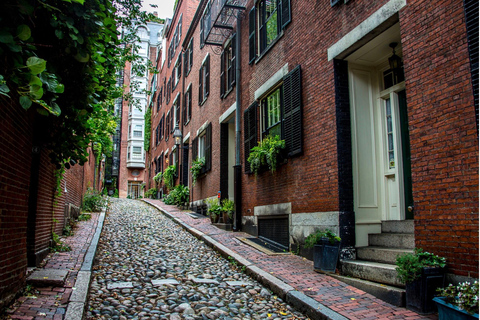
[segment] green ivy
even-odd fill
[[[123,68],[126,61],[131,61],[136,72],[144,71],[148,67],[138,55],[138,46],[130,46],[139,39],[134,31],[136,27],[156,18],[151,14],[140,11],[141,0],[51,0],[47,1],[35,0],[1,0],[0,5],[2,15],[0,22],[0,55],[2,59],[0,66],[0,99],[15,103],[26,112],[36,112],[40,117],[36,121],[39,125],[36,134],[42,146],[51,151],[50,156],[52,162],[59,168],[64,165],[67,169],[77,163],[83,165],[87,160],[87,149],[94,142],[102,144],[102,154],[111,147],[110,136],[115,130],[113,113],[114,101],[123,94],[123,88],[117,86],[117,75]],[[123,37],[118,33],[122,30],[126,30]]]
[[[151,107],[150,107],[146,110],[144,118],[145,120],[145,134],[144,145],[144,149],[147,153],[150,149],[151,131]]]

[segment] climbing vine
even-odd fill
[[[115,130],[113,112],[114,101],[122,95],[123,89],[117,85],[117,76],[124,66],[126,61],[132,61],[135,70],[142,72],[147,67],[137,54],[139,48],[129,45],[137,40],[134,30],[138,26],[155,17],[140,10],[141,0],[1,0],[0,5],[1,14],[0,23],[0,102],[16,103],[25,112],[35,112],[38,126],[36,134],[42,146],[51,151],[50,158],[59,168],[63,166],[67,168],[77,163],[82,164],[87,161],[87,148],[96,142],[101,145],[103,154],[111,147],[110,136]],[[121,37],[121,30],[127,36]]]
[[[144,150],[148,152],[150,148],[151,132],[151,107],[148,107],[147,111],[146,111],[144,116],[145,124],[145,133],[144,146]]]

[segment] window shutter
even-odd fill
[[[188,91],[185,94],[183,104],[182,115],[184,125],[187,121],[187,109]]]
[[[198,137],[195,137],[197,138],[193,139],[192,144],[192,161],[196,160],[198,157]]]
[[[211,170],[212,164],[212,125],[210,122],[206,129],[205,149],[205,171],[207,172]]]
[[[174,122],[173,124],[174,116],[174,112],[176,112],[176,109],[175,111],[174,106],[171,107],[170,116],[170,132],[171,134],[174,130]]]
[[[199,105],[201,105],[203,101],[203,66],[201,66],[199,72],[199,90],[198,101]]]
[[[286,144],[288,155],[289,157],[303,153],[302,152],[302,98],[301,75],[301,70],[300,66],[298,66],[284,77],[283,90],[284,115],[283,124],[284,137]]]
[[[179,79],[178,79],[180,82],[180,78],[182,74],[181,72],[182,70],[182,54],[179,54],[178,60],[179,58],[178,67],[178,72],[177,72]]]
[[[188,61],[189,55],[188,50],[189,50],[187,47],[187,51],[184,52],[184,77],[186,77],[188,73]]]
[[[236,34],[234,34],[231,41],[232,54],[231,67],[231,78],[230,76],[231,81],[229,84],[229,88],[231,88],[235,83],[236,62],[236,55],[235,57],[236,51]]]
[[[205,98],[208,97],[209,93],[210,85],[210,55],[207,56],[205,71]]]
[[[188,120],[190,120],[192,115],[192,91],[191,86],[188,90]]]
[[[200,21],[200,48],[203,48],[204,44],[204,30],[203,32],[204,24],[204,17],[203,15]]]
[[[189,67],[188,69],[190,70],[192,66],[193,62],[193,37],[190,41],[189,50]]]
[[[244,143],[245,165],[245,173],[251,173],[250,163],[247,160],[250,154],[252,148],[257,145],[257,113],[258,103],[256,100],[244,113]]]
[[[176,124],[175,122],[174,127],[178,124],[179,126],[180,122],[180,113],[181,99],[181,95],[179,95],[178,98],[178,100],[175,107],[175,116]]]
[[[221,73],[220,76],[220,97],[223,97],[225,93],[225,77],[226,79],[225,70],[225,51],[222,51],[221,55],[220,64]]]
[[[291,21],[291,11],[290,0],[282,0],[281,3],[281,26],[283,30]]]
[[[256,56],[256,39],[255,35],[256,31],[256,26],[255,19],[256,21],[255,8],[255,4],[251,10],[250,9],[249,16],[249,64],[250,64],[255,60]]]

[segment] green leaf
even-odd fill
[[[75,59],[80,62],[82,62],[84,63],[89,61],[90,57],[88,53],[84,52],[79,52],[76,56],[75,54]]]
[[[6,93],[10,92],[10,90],[6,84],[2,84],[4,85],[0,85],[0,94],[8,97],[10,96]]]
[[[2,30],[0,30],[0,41],[1,43],[12,44],[14,43],[14,39],[12,34],[6,30],[4,29]]]
[[[33,85],[31,86],[30,87],[30,94],[36,99],[40,99],[43,95],[43,88],[41,86]]]
[[[22,51],[22,47],[19,45],[14,43],[12,44],[7,44],[8,48],[9,46],[10,51],[17,53]]]
[[[63,33],[62,31],[57,29],[56,31],[55,29],[55,35],[56,35],[58,39],[63,39]]]
[[[26,110],[28,110],[32,104],[32,103],[31,99],[27,96],[21,96],[19,99],[20,105]]]
[[[64,85],[62,84],[58,84],[56,88],[55,87],[55,92],[58,93],[64,93]]]
[[[36,57],[31,57],[27,59],[27,63],[26,64],[28,68],[29,68],[31,73],[35,75],[40,73],[44,71],[46,68],[46,60]]]
[[[32,86],[37,86],[42,87],[43,84],[40,78],[36,76],[32,75],[30,78],[30,80],[29,85]]]
[[[17,35],[20,40],[24,41],[28,40],[31,36],[31,31],[29,27],[26,25],[24,24],[17,27]]]
[[[72,0],[72,1],[83,5],[85,0]]]
[[[61,110],[57,103],[53,102],[51,103],[52,107],[52,113],[58,116],[59,115],[61,114]]]

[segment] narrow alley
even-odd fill
[[[92,319],[246,319],[307,319],[261,285],[242,272],[242,268],[235,263],[224,258],[152,207],[140,201],[124,199],[113,199],[102,232],[93,269],[87,318]]]

